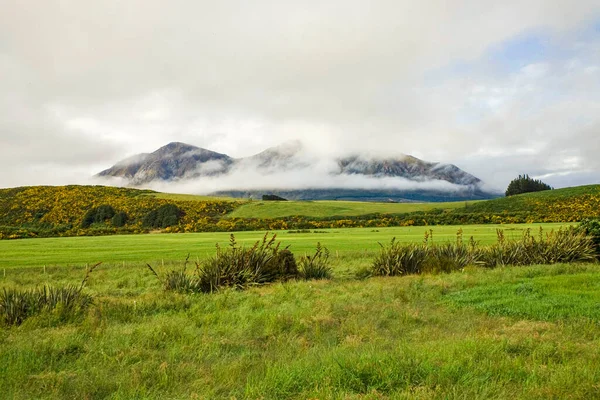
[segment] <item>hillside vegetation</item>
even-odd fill
[[[538,222],[570,222],[579,221],[585,218],[592,218],[600,216],[600,185],[588,185],[582,186],[536,192],[495,199],[490,201],[480,202],[469,205],[469,213],[483,213],[525,216]]]
[[[0,238],[9,238],[47,236],[69,236],[80,235],[121,233],[141,233],[150,230],[143,223],[145,216],[167,204],[172,204],[182,211],[181,216],[174,230],[195,229],[197,225],[207,226],[216,224],[220,217],[232,211],[239,204],[221,199],[187,201],[176,198],[160,198],[158,193],[151,191],[99,186],[65,186],[59,187],[42,186],[0,189]],[[121,227],[114,226],[110,220],[83,228],[82,224],[87,213],[102,206],[109,206],[116,212],[125,213],[127,222]]]
[[[141,190],[97,186],[29,187],[0,190],[0,239],[13,238],[59,236],[98,235],[117,233],[141,233],[156,230],[167,232],[239,231],[258,230],[284,230],[369,227],[374,228],[401,226],[491,224],[549,222],[578,222],[585,218],[596,218],[600,216],[600,185],[590,185],[514,196],[486,201],[445,203],[377,203],[322,201],[316,202],[244,202],[228,199],[186,195],[173,195]]]

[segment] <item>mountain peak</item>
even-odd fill
[[[187,152],[201,150],[205,150],[198,147],[184,143],[180,142],[171,142],[163,146],[151,153],[152,154],[165,154],[169,153],[180,154]]]
[[[447,182],[462,188],[467,194],[477,190],[481,182],[478,178],[462,170],[454,165],[429,162],[404,154],[399,154],[395,157],[379,157],[367,154],[359,154],[342,158],[324,160],[306,151],[301,141],[289,141],[268,149],[253,156],[239,159],[232,158],[227,155],[180,142],[171,142],[151,153],[131,157],[102,172],[97,175],[126,178],[131,185],[142,186],[153,182],[182,180],[212,176],[222,176],[226,179],[226,174],[254,174],[258,177],[268,177],[273,175],[290,173],[290,177],[301,175],[312,177],[317,186],[322,174],[327,173],[326,180],[338,174],[342,186],[338,187],[333,184],[331,190],[342,189],[352,174],[369,178],[371,186],[379,178],[400,178],[417,183],[430,181]],[[319,169],[319,165],[327,165],[327,172],[323,172],[323,168]],[[253,184],[261,184],[262,180],[258,179]],[[246,183],[243,177],[240,181]]]
[[[99,173],[98,176],[110,176],[126,178],[134,185],[145,184],[156,180],[169,181],[184,178],[191,178],[217,174],[227,172],[233,161],[229,156],[181,142],[172,142],[151,153],[134,156],[128,159],[136,162],[118,163],[114,166]]]

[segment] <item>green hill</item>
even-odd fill
[[[546,221],[559,222],[567,222],[578,221],[584,218],[596,217],[600,216],[600,185],[589,185],[529,193],[480,202],[469,206],[467,211],[473,213],[506,214],[512,213],[529,215],[540,222]]]
[[[478,218],[488,223],[492,218],[498,222],[511,222],[504,219],[519,218],[516,222],[572,222],[587,218],[600,216],[600,185],[588,185],[519,195],[483,201],[432,203],[383,203],[340,201],[288,201],[284,202],[256,201],[246,203],[235,209],[228,217],[234,219],[272,219],[294,217],[302,217],[323,219],[374,216],[372,215],[387,216],[409,215],[416,217],[444,217],[457,219],[460,224],[460,219]]]
[[[100,235],[119,233],[142,233],[158,230],[165,232],[237,231],[254,230],[296,230],[333,228],[413,226],[426,225],[458,225],[496,223],[574,222],[587,218],[600,218],[600,185],[590,185],[514,196],[485,201],[441,203],[372,203],[339,201],[289,202],[237,201],[233,199],[159,193],[153,191],[97,186],[43,186],[0,189],[0,239],[59,236]]]
[[[217,223],[220,217],[230,212],[241,203],[232,200],[191,196],[169,195],[147,190],[98,186],[73,186],[45,186],[23,187],[0,190],[0,238],[14,238],[48,236],[65,236],[146,232],[153,228],[144,223],[150,213],[168,204],[175,205],[180,212],[179,218],[174,226],[164,227],[171,231],[178,232],[182,231],[207,230],[206,227]],[[101,206],[110,208],[116,213],[123,213],[125,220],[124,225],[118,227],[110,220],[97,221],[84,228],[82,223],[89,212]]]

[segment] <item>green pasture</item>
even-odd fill
[[[243,201],[243,199],[237,199],[229,197],[223,197],[209,196],[189,194],[182,194],[170,193],[157,192],[151,193],[146,195],[157,198],[162,199],[177,201],[233,201]]]
[[[52,313],[31,318],[19,327],[0,328],[0,392],[5,399],[438,399],[592,399],[600,397],[600,330],[598,306],[600,302],[600,266],[595,264],[511,267],[492,270],[469,268],[460,273],[436,275],[280,283],[241,291],[227,290],[211,295],[185,295],[163,292],[159,283],[145,268],[122,268],[117,264],[99,266],[92,274],[85,290],[94,295],[95,305],[78,322],[60,323]],[[0,286],[30,287],[44,283],[55,284],[79,283],[84,273],[81,267],[52,267],[44,274],[19,266],[0,279]],[[368,257],[356,256],[353,267],[369,264]]]
[[[462,228],[464,241],[471,236],[484,245],[495,242],[497,228],[504,229],[506,238],[520,237],[524,229],[551,231],[563,224],[533,224],[525,225],[482,225],[318,230],[307,232],[280,231],[276,236],[298,256],[312,251],[317,241],[330,248],[334,279],[325,281],[294,281],[254,287],[244,291],[226,290],[211,294],[180,294],[164,291],[161,283],[144,264],[149,261],[161,277],[171,268],[181,268],[188,252],[192,262],[213,255],[216,242],[227,247],[229,233],[163,234],[11,240],[0,241],[0,296],[5,288],[79,285],[85,274],[85,265],[103,261],[90,275],[84,291],[92,295],[95,302],[84,315],[65,323],[56,312],[45,312],[25,320],[21,326],[0,326],[0,397],[8,399],[362,399],[592,399],[600,397],[600,264],[566,264],[488,269],[467,267],[463,271],[449,274],[359,279],[355,272],[370,266],[380,242],[387,243],[393,236],[404,243],[422,241],[425,231],[433,230],[433,242],[455,241],[457,230]],[[237,242],[249,245],[263,237],[264,232],[237,232]]]
[[[245,203],[232,212],[228,217],[247,218],[270,219],[292,216],[302,216],[320,218],[338,216],[356,216],[379,213],[384,214],[398,214],[419,211],[428,211],[434,209],[442,209],[446,210],[459,208],[474,204],[479,201],[432,203],[386,203],[343,201],[251,201]]]
[[[30,239],[0,241],[0,268],[7,269],[22,267],[64,266],[92,264],[96,262],[143,265],[147,263],[180,262],[190,253],[191,260],[203,259],[214,254],[216,243],[227,247],[230,233],[214,233],[156,234]],[[317,242],[329,248],[333,256],[351,261],[358,255],[374,255],[379,248],[378,242],[386,244],[394,237],[400,242],[418,242],[423,240],[425,231],[433,230],[433,242],[455,241],[458,229],[462,229],[464,240],[468,240],[471,235],[482,244],[490,244],[496,242],[496,229],[504,229],[506,237],[520,237],[524,229],[532,229],[536,234],[540,227],[547,231],[564,226],[564,224],[517,224],[513,225],[480,225],[382,228],[349,228],[318,230],[313,230],[308,233],[292,233],[295,231],[276,231],[277,237],[286,246],[297,255],[312,252]],[[265,232],[235,232],[237,243],[249,245],[262,238]]]

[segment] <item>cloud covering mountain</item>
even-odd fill
[[[263,193],[282,192],[289,197],[302,199],[351,197],[358,199],[374,199],[378,197],[390,197],[398,199],[432,196],[434,192],[444,197],[452,196],[460,198],[482,198],[491,195],[484,192],[482,181],[454,165],[426,162],[411,156],[400,154],[393,158],[378,158],[355,155],[337,158],[326,158],[310,152],[298,140],[268,149],[253,156],[237,159],[205,149],[178,142],[170,143],[149,154],[141,154],[124,160],[98,174],[101,183],[116,184],[151,188],[172,192],[208,194],[219,193],[242,197],[252,196],[259,197]]]

